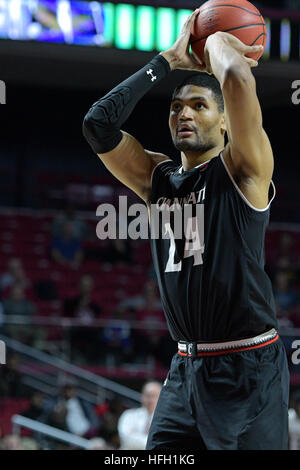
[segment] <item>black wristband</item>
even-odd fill
[[[171,70],[168,61],[161,55],[156,55],[148,64],[120,84],[98,101],[92,105],[84,119],[83,126],[83,134],[91,146],[95,153],[104,153],[109,151],[116,147],[123,137],[120,128],[127,119],[140,99],[157,83],[167,75]]]

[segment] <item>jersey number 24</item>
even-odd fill
[[[184,253],[183,258],[193,257],[194,259],[193,266],[195,266],[203,264],[203,259],[202,255],[204,252],[204,223],[203,211],[201,211],[201,223],[199,228],[198,219],[196,216],[187,218],[185,226],[185,232],[184,234],[185,238]],[[165,272],[174,272],[181,271],[182,267],[182,260],[176,263],[175,262],[175,254],[176,250],[175,237],[169,221],[164,224],[165,231],[165,235],[167,235],[170,240],[169,256],[165,270]]]

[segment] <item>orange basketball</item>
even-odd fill
[[[263,53],[266,44],[267,34],[266,25],[264,19],[258,9],[252,4],[245,0],[209,0],[202,5],[194,23],[192,30],[191,43],[191,47],[194,55],[202,60],[204,56],[204,49],[207,37],[212,34],[218,31],[227,32],[235,36],[247,45],[263,45],[263,50],[247,55],[255,60],[259,60]]]

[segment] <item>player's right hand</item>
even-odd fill
[[[254,53],[261,51],[263,47],[262,45],[249,46],[245,44],[236,37],[230,33],[224,32],[219,31],[211,35],[207,38],[204,51],[205,61],[207,68],[208,73],[212,72],[211,69],[210,60],[209,56],[210,50],[215,49],[219,55],[222,55],[222,45],[228,46],[236,50],[251,68],[258,66],[258,61],[251,58],[247,57],[247,54]]]
[[[179,36],[174,44],[168,49],[160,53],[165,59],[169,62],[171,70],[179,69],[186,70],[191,70],[204,72],[206,69],[205,64],[196,59],[192,57],[189,51],[190,43],[191,30],[194,22],[200,10],[199,7],[190,15],[185,23]]]

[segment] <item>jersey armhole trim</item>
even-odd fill
[[[166,162],[169,161],[174,161],[171,159],[165,159],[167,160],[162,160],[162,161],[156,164],[152,171],[151,175],[150,184],[151,189],[152,187],[152,182],[155,169],[161,164]]]
[[[234,180],[225,162],[223,157],[223,153],[221,151],[220,157],[226,171],[235,188],[240,196],[247,205],[252,209],[257,212],[264,212],[268,210],[269,209],[272,202],[275,197],[276,193],[276,189],[274,184],[272,180],[271,179],[270,186],[271,184],[273,190],[273,194],[266,208],[260,209],[259,209],[255,207],[249,202],[240,189],[237,184]]]

